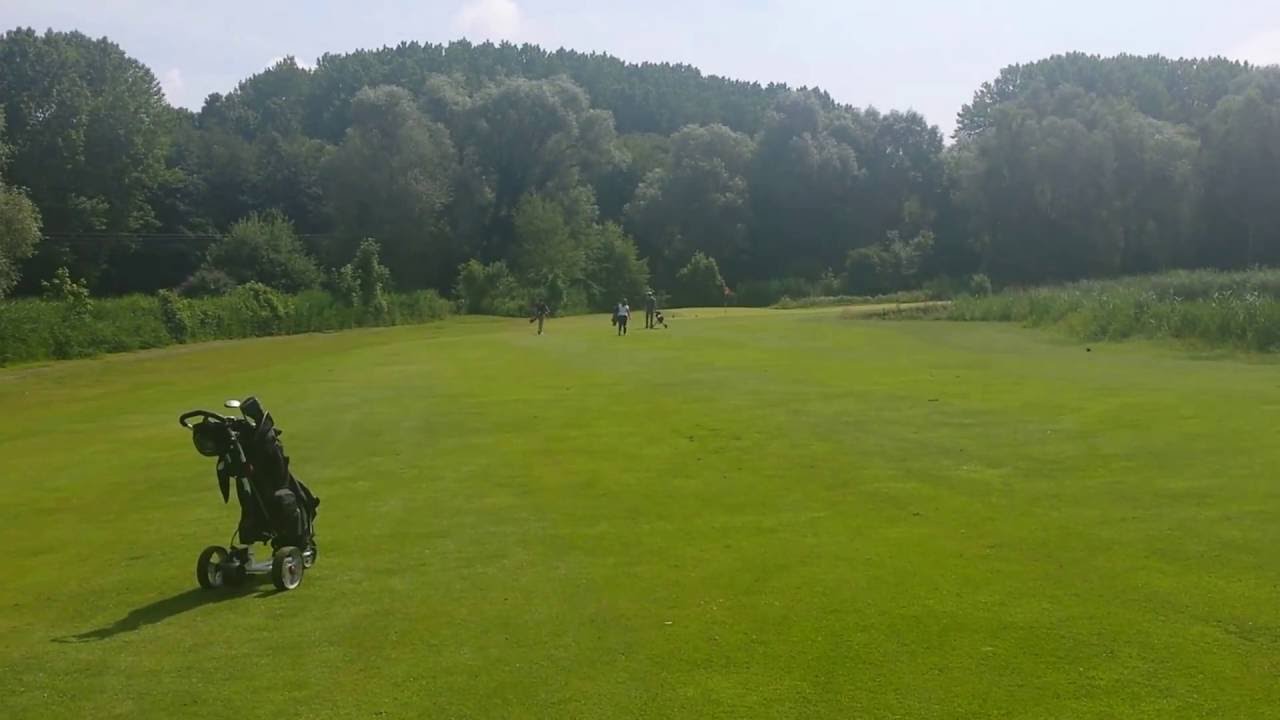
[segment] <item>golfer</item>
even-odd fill
[[[657,302],[656,297],[653,291],[649,290],[645,300],[646,318],[645,329],[652,329],[656,328],[655,318],[657,313]]]
[[[550,315],[550,309],[544,300],[540,300],[534,305],[532,321],[536,320],[538,327],[537,335],[542,335],[544,331],[544,325],[545,319]]]
[[[615,316],[618,336],[622,336],[627,334],[627,328],[631,310],[629,306],[628,302],[625,298],[616,306]]]

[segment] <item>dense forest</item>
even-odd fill
[[[225,94],[211,94],[198,114],[168,105],[152,72],[107,39],[19,28],[0,37],[0,294],[34,294],[63,267],[100,296],[174,289],[189,295],[216,294],[253,280],[289,293],[333,284],[372,237],[397,289],[433,288],[457,297],[472,311],[494,311],[541,293],[563,307],[599,307],[651,285],[687,302],[715,302],[732,290],[742,301],[771,302],[784,292],[879,293],[914,287],[930,279],[986,276],[1000,286],[1191,267],[1235,268],[1280,262],[1280,71],[1227,60],[1071,54],[1006,68],[961,109],[951,144],[919,114],[843,106],[821,91],[725,80],[682,65],[625,63],[610,56],[505,44],[417,44],[322,57],[312,70],[288,57]]]

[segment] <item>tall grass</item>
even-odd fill
[[[182,343],[429,322],[448,316],[451,304],[432,291],[388,295],[385,314],[345,303],[324,291],[310,291],[291,297],[270,291],[250,292],[243,287],[229,295],[191,300],[165,293],[93,300],[87,311],[76,311],[63,302],[38,299],[0,300],[0,365],[149,349]]]
[[[797,277],[776,278],[768,280],[744,282],[735,287],[734,304],[744,307],[767,307],[776,305],[789,299],[795,299],[838,295],[840,288],[837,279],[829,275],[816,279]]]
[[[826,296],[815,296],[798,298],[784,297],[772,306],[777,309],[804,309],[811,308],[904,303],[919,303],[937,299],[928,292],[921,290],[912,290],[877,296],[856,296],[848,295]]]
[[[1084,340],[1120,340],[1133,337],[1178,339],[1204,345],[1267,352],[1280,351],[1280,269],[1257,269],[1237,272],[1201,271],[1177,271],[1164,274],[1102,281],[1085,281],[1063,286],[1008,291],[986,297],[963,297],[954,301],[945,317],[953,320],[1018,322],[1035,327],[1058,327]]]

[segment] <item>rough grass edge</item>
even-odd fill
[[[68,302],[45,299],[0,300],[0,367],[28,363],[79,358],[211,341],[344,330],[357,328],[420,324],[446,319],[452,312],[451,304],[434,291],[387,294],[376,307],[363,307],[318,290],[289,296],[256,284],[248,284],[225,296],[196,299],[183,298],[171,292],[92,300],[88,305],[71,306]]]
[[[945,319],[951,303],[950,301],[923,301],[919,302],[869,305],[849,307],[842,311],[840,317],[848,319],[867,319],[890,320],[908,319],[912,320],[935,319]]]
[[[945,319],[960,321],[1016,322],[1028,327],[1053,329],[1080,341],[1121,341],[1133,338],[1175,341],[1188,346],[1265,353],[1280,353],[1280,269],[1256,268],[1234,272],[1213,270],[1181,271],[1106,280],[1091,280],[1056,286],[1008,290],[991,296],[958,298],[945,315]]]
[[[907,291],[878,296],[854,296],[850,295],[828,296],[819,296],[800,298],[784,297],[772,306],[773,309],[785,310],[851,306],[867,306],[897,304],[920,303],[938,299],[927,292],[921,291]]]

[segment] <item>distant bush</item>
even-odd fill
[[[93,305],[87,283],[83,280],[74,280],[65,266],[56,270],[53,279],[41,283],[44,299],[50,303],[56,318],[51,334],[53,350],[58,357],[78,357],[92,352],[92,343],[89,337],[92,330],[92,315]]]
[[[208,267],[202,267],[194,273],[177,288],[177,292],[185,297],[206,297],[224,295],[230,293],[237,285],[236,281],[224,272],[220,270]]]
[[[938,277],[925,282],[923,286],[923,292],[932,300],[945,300],[965,296],[972,296],[983,297],[992,294],[992,283],[986,274],[976,274],[965,277]]]
[[[25,192],[7,186],[0,179],[0,298],[5,297],[19,281],[21,263],[35,252],[41,237],[41,217],[38,209]],[[2,142],[4,118],[0,117],[0,167],[4,164],[6,147]]]
[[[70,299],[52,290],[46,298],[0,301],[0,365],[156,348],[181,343],[336,330],[370,326],[425,323],[449,316],[450,303],[433,291],[383,295],[387,310],[376,318],[331,293],[315,290],[290,297],[258,283],[247,283],[228,295],[196,299],[182,297],[171,291],[162,291],[153,296],[136,295],[106,299]],[[72,289],[71,298],[82,297]]]
[[[946,316],[953,320],[1019,322],[1029,326],[1062,328],[1073,336],[1088,340],[1119,340],[1132,337],[1171,338],[1217,346],[1267,352],[1280,351],[1280,270],[1258,270],[1229,272],[1205,271],[1179,271],[1158,275],[1103,281],[1086,281],[1063,286],[1009,291],[989,296],[972,295],[956,299]]]
[[[339,297],[350,303],[367,322],[375,323],[387,315],[389,310],[386,295],[390,290],[391,272],[380,260],[380,247],[377,241],[367,237],[361,243],[352,261],[336,272],[335,283]]]
[[[292,293],[317,287],[323,279],[323,273],[315,261],[307,254],[290,221],[277,211],[263,214],[253,214],[233,225],[225,237],[209,248],[202,270],[206,273],[220,272],[237,283],[257,282],[283,292]]]
[[[839,278],[829,271],[816,279],[797,277],[778,278],[768,280],[743,282],[735,287],[736,301],[738,305],[746,307],[767,307],[775,305],[784,299],[796,299],[816,297],[832,297],[840,295],[841,285]]]
[[[482,314],[506,316],[519,316],[525,314],[530,306],[529,292],[523,288],[505,263],[500,261],[486,265],[477,260],[473,259],[460,266],[455,291],[461,311],[470,314]]]
[[[162,321],[169,336],[177,343],[184,343],[189,341],[194,330],[193,313],[190,301],[186,300],[173,291],[167,290],[160,290],[156,296]]]
[[[616,225],[609,223],[594,230],[587,258],[587,271],[588,289],[585,303],[590,310],[601,311],[609,310],[623,297],[637,303],[649,287],[649,272],[646,262],[640,258],[635,243]]]
[[[470,314],[509,316],[526,316],[536,301],[545,301],[555,314],[565,315],[608,310],[622,298],[639,299],[648,288],[649,278],[647,263],[639,257],[635,244],[616,224],[589,225],[580,236],[582,248],[564,247],[553,256],[568,258],[562,266],[552,259],[533,253],[524,253],[520,259],[527,271],[518,274],[502,261],[485,264],[475,258],[460,265],[454,291],[459,311]],[[554,209],[544,204],[531,203],[524,206],[524,232],[559,237],[569,231],[545,210]]]
[[[432,290],[421,290],[412,292],[391,294],[387,295],[388,313],[385,324],[398,325],[419,324],[446,318],[451,314],[451,303]]]
[[[863,295],[882,295],[919,286],[919,275],[924,261],[932,251],[934,238],[931,232],[926,231],[911,239],[902,238],[898,231],[890,231],[883,242],[851,251],[847,257],[844,279],[847,290],[852,293]]]
[[[251,336],[265,336],[281,334],[292,311],[291,300],[269,286],[255,282],[249,282],[240,286],[229,296],[237,305],[236,319],[241,322],[246,330],[245,334]]]
[[[711,307],[723,305],[726,301],[727,290],[715,259],[696,251],[686,266],[677,273],[674,301],[677,305],[687,307]]]

